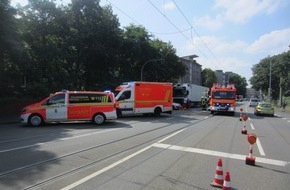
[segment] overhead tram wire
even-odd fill
[[[206,44],[202,39],[198,33],[191,24],[187,18],[184,14],[183,12],[179,7],[175,1],[176,0],[172,0],[173,2],[180,12],[190,26],[191,28],[195,33],[206,48],[217,61],[220,65],[221,65],[219,60],[217,58],[212,51]],[[217,68],[217,67],[214,63],[213,65]]]
[[[138,24],[138,25],[142,25],[132,17],[125,12],[110,1],[109,0],[105,0],[108,2],[117,9],[129,18],[134,22]]]
[[[186,39],[200,52],[205,58],[209,60],[207,56],[191,41],[193,40],[187,39],[189,38],[185,35],[183,33],[168,17],[166,17],[167,16],[163,14],[150,0],[147,0],[160,14],[164,16],[164,18],[166,18],[166,20],[172,24],[179,32],[179,33],[183,35],[185,39]]]
[[[138,25],[142,25],[141,26],[143,25],[141,24],[137,21],[131,16],[124,11],[114,4],[109,0],[106,0],[107,2],[117,9],[126,16],[130,19],[135,23]],[[181,33],[179,32],[162,32],[148,31],[153,34],[165,35],[169,35]],[[191,28],[188,28],[183,30],[180,32],[185,32],[191,30]]]

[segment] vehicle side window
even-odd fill
[[[119,100],[121,100],[130,99],[131,97],[131,91],[127,91],[123,92],[124,93],[120,96]]]
[[[47,100],[46,104],[49,105],[60,104],[64,104],[65,102],[65,94],[59,94],[57,95],[56,95]]]
[[[73,104],[84,103],[103,103],[112,102],[111,98],[106,94],[70,94],[69,97],[69,103]]]

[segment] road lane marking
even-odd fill
[[[186,147],[179,146],[166,144],[157,143],[152,146],[154,147],[163,148],[173,150],[183,151],[188,152],[201,154],[213,156],[229,158],[240,160],[244,160],[246,159],[246,155],[242,155],[230,153],[216,151],[201,149],[196,148]],[[286,161],[275,160],[273,159],[262,158],[260,157],[256,157],[256,162],[272,165],[281,166],[286,166],[290,163]]]
[[[257,137],[256,142],[257,146],[261,156],[265,156],[265,153],[261,144],[261,143]],[[254,126],[251,122],[250,125],[253,131],[254,130],[255,130]]]
[[[154,143],[132,154],[127,156],[128,157],[123,158],[112,164],[102,169],[87,176],[65,187],[59,190],[69,190],[74,188],[95,177],[107,171],[124,162],[130,159],[147,150],[153,147],[155,143]],[[161,142],[164,141],[169,138],[185,130],[187,128],[180,130],[164,138],[157,142]]]
[[[265,153],[259,140],[259,138],[257,138],[256,141],[257,146],[261,156],[265,156]]]
[[[252,130],[256,130],[255,129],[252,123],[250,123],[250,125],[252,129]]]
[[[188,128],[183,128],[185,129],[182,129],[164,138],[156,142],[159,143],[160,143],[170,138],[183,131],[187,129]]]

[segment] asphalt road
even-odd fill
[[[111,121],[102,126],[98,126],[88,123],[52,124],[36,128],[24,126],[17,124],[0,124],[0,189],[61,189],[66,190],[73,189],[126,190],[130,189],[155,190],[217,189],[209,184],[214,180],[217,164],[217,160],[221,157],[223,173],[230,172],[230,185],[232,189],[267,190],[277,189],[282,190],[288,190],[290,186],[290,114],[279,113],[274,117],[258,117],[253,114],[253,108],[241,104],[250,119],[245,122],[239,120],[240,113],[236,113],[235,117],[224,115],[211,115],[210,112],[197,109],[175,111],[171,116],[165,114],[160,117],[148,117],[138,116],[122,118],[115,121]],[[249,153],[250,145],[247,139],[247,135],[241,134],[241,129],[245,125],[248,133],[253,133],[258,137],[253,147],[253,154],[255,158],[255,166],[245,164],[246,157]]]

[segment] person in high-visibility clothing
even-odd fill
[[[203,96],[201,99],[202,109],[205,110],[206,108],[206,100]]]

